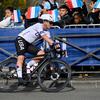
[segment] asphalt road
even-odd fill
[[[98,83],[96,82],[98,81],[93,81],[95,82],[86,82],[88,83],[82,82],[83,83],[79,82],[80,83],[75,82],[77,83],[73,82],[72,84],[75,89],[70,88],[66,88],[62,91],[57,93],[48,93],[41,91],[39,87],[35,88],[24,88],[22,89],[18,88],[18,91],[14,92],[1,92],[0,90],[0,100],[100,100],[100,84]]]

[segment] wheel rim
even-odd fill
[[[38,78],[39,82],[39,84],[44,91],[58,91],[64,88],[67,84],[68,82],[69,84],[70,76],[70,70],[65,66],[67,66],[66,63],[63,62],[58,60],[52,60],[50,63],[50,61],[43,65],[43,66],[39,72]],[[65,68],[61,69],[61,67],[62,66]],[[50,70],[51,69],[53,70]]]

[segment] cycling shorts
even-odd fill
[[[37,46],[34,45],[29,43],[24,39],[22,37],[18,36],[16,39],[15,43],[17,54],[18,55],[25,55],[25,53],[29,53],[34,55],[35,57],[37,54],[40,50]]]

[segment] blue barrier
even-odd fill
[[[98,58],[99,59],[94,59],[96,58],[92,56],[88,58],[86,58],[86,60],[79,62],[81,63],[76,63],[76,65],[80,65],[84,66],[91,65],[95,65],[100,66],[100,50],[98,50],[96,51],[98,52],[93,52],[97,49],[100,49],[100,28],[72,28],[68,29],[52,29],[50,30],[51,34],[53,37],[56,36],[66,36],[62,38],[64,38],[67,37],[65,41],[75,45],[81,48],[81,49],[85,49],[83,51],[85,50],[87,52],[82,52],[81,50],[74,48],[73,47],[68,45],[64,45],[66,48],[68,55],[68,57],[66,59],[69,63],[70,64],[74,62],[78,59],[82,59],[80,58],[83,57],[87,54],[92,52],[95,54]],[[16,52],[14,44],[14,41],[19,32],[20,32],[24,29],[8,28],[4,28],[6,29],[0,29],[0,62],[4,60],[8,57],[9,57],[9,54],[3,52],[2,49],[7,50],[5,51],[9,51],[7,52],[13,54]],[[89,34],[91,34],[91,37],[89,37]],[[80,35],[79,37],[77,36]],[[83,37],[80,36],[82,35]],[[97,37],[96,35],[97,33]],[[74,34],[74,38],[73,36]]]

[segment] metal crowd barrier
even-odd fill
[[[68,25],[64,26],[64,29],[69,28],[100,28],[100,24],[76,24],[78,25],[74,24],[72,25]]]
[[[68,46],[72,46],[71,47],[76,49],[86,54],[84,55],[86,56],[84,56],[79,59],[75,59],[77,60],[73,62],[69,65],[72,66],[74,66],[79,63],[85,60],[90,57],[96,58],[95,59],[100,61],[100,56],[98,56],[94,53],[99,52],[100,52],[100,47],[90,52],[86,52],[88,51],[84,49],[77,45],[73,43],[68,42],[62,39],[65,38],[84,38],[82,37],[86,38],[90,37],[89,38],[97,37],[98,38],[99,37],[100,39],[100,34],[91,34],[93,35],[89,34],[85,34],[87,35],[66,35],[62,36],[64,35],[59,35],[54,37],[55,39],[56,40],[57,40],[68,45]]]
[[[91,67],[94,62],[94,66],[100,66],[100,29],[100,25],[93,25],[95,26],[90,25],[86,27],[86,25],[75,26],[75,24],[73,28],[73,25],[72,25],[67,26],[69,25],[65,26],[65,29],[61,29],[58,27],[57,26],[50,30],[51,32],[52,37],[56,40],[62,43],[65,47],[67,51],[68,55],[68,57],[66,57],[66,61],[68,61],[68,62],[71,67],[75,66],[79,66],[84,65],[84,67],[86,62],[87,64],[88,60],[89,59],[90,59],[89,62],[93,62],[90,65]],[[11,43],[14,44],[14,41],[18,33],[19,32],[23,29],[15,29],[11,28],[13,29],[5,29],[7,30],[5,31],[2,29],[0,29],[0,32],[4,32],[4,34],[2,33],[0,33],[0,53],[5,54],[3,55],[7,55],[5,59],[1,61],[0,59],[0,66],[4,65],[5,66],[10,64],[8,63],[16,62],[16,58],[17,58],[15,51],[13,51],[13,53],[10,51],[6,49],[8,48],[3,48],[1,44],[6,44],[7,42],[7,44]],[[77,53],[76,50],[80,53],[78,55],[79,57],[74,58],[74,54]],[[10,34],[6,34],[7,31]],[[99,73],[95,71],[94,73]],[[85,44],[87,45],[85,48]],[[85,43],[83,46],[84,41]],[[11,47],[15,48],[14,46]],[[82,43],[82,44],[79,43],[83,42]],[[9,44],[8,47],[9,49]],[[85,63],[83,62],[86,61]],[[90,47],[89,45],[90,43]],[[93,48],[92,46],[93,44]],[[85,71],[84,73],[86,73]],[[13,33],[12,31],[13,30]],[[91,49],[92,48],[94,49]],[[73,53],[74,52],[76,53]],[[94,59],[91,59],[92,58]],[[99,64],[96,64],[97,63]]]

